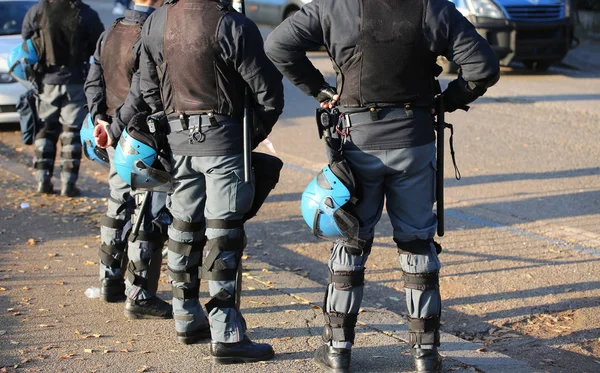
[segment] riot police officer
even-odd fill
[[[24,39],[31,39],[39,57],[39,61],[34,68],[39,90],[39,101],[38,114],[44,125],[36,137],[34,148],[34,166],[36,170],[37,192],[49,194],[53,193],[52,177],[56,155],[56,144],[59,138],[61,142],[61,172],[60,176],[61,184],[60,195],[72,197],[79,195],[80,191],[75,185],[77,180],[82,152],[79,134],[80,128],[86,114],[83,108],[85,101],[83,86],[87,71],[87,62],[93,53],[97,41],[104,28],[97,13],[79,0],[42,0],[28,11],[23,21],[22,34]]]
[[[170,305],[156,296],[162,258],[161,250],[166,240],[166,228],[170,219],[165,220],[161,232],[161,217],[168,217],[165,205],[166,193],[152,193],[150,207],[141,212],[141,203],[145,194],[138,191],[132,191],[129,185],[118,176],[114,158],[114,148],[126,123],[137,112],[148,110],[141,100],[130,100],[125,110],[120,110],[132,86],[134,91],[139,89],[139,43],[141,28],[148,17],[163,0],[136,0],[133,10],[126,10],[124,18],[117,19],[107,31],[100,36],[85,86],[91,121],[96,124],[93,135],[99,148],[107,148],[110,161],[109,183],[110,193],[107,215],[101,221],[101,246],[99,251],[100,259],[101,298],[109,303],[126,299],[125,314],[128,318],[172,318],[172,309]],[[135,219],[143,219],[140,234],[126,242],[132,225],[131,220],[135,205]],[[127,276],[125,282],[123,271],[127,264]]]
[[[355,326],[364,288],[364,267],[372,246],[375,226],[381,216],[385,198],[387,211],[391,221],[404,275],[410,342],[414,364],[418,372],[441,372],[441,358],[438,352],[441,305],[438,276],[440,263],[433,240],[437,224],[432,209],[435,197],[435,154],[433,109],[436,92],[436,76],[442,71],[436,63],[437,56],[442,55],[461,66],[461,72],[442,94],[447,112],[462,108],[486,92],[499,78],[499,62],[492,49],[467,20],[447,0],[418,0],[394,1],[349,0],[345,1],[315,0],[305,6],[292,17],[287,19],[270,34],[266,43],[266,53],[284,75],[304,92],[315,97],[325,107],[337,106],[342,116],[338,138],[343,157],[363,193],[354,210],[360,234],[352,240],[338,240],[332,247],[329,262],[330,273],[324,306],[325,326],[323,338],[326,343],[316,351],[314,360],[327,370],[345,372],[349,369]],[[337,77],[337,87],[330,87],[306,56],[305,51],[315,49],[324,45],[331,57]]]
[[[242,123],[245,87],[255,101],[255,113],[265,131],[253,141],[256,146],[268,134],[282,112],[283,102],[282,76],[264,54],[262,36],[254,23],[232,9],[229,2],[212,0],[169,0],[147,20],[142,33],[142,49],[140,86],[143,97],[154,113],[164,112],[169,129],[168,142],[172,151],[172,159],[174,190],[167,205],[175,220],[169,229],[168,271],[173,291],[173,309],[178,342],[189,344],[211,335],[211,354],[217,363],[231,363],[272,359],[274,354],[270,345],[253,343],[246,334],[246,324],[238,306],[241,289],[241,257],[246,244],[243,215],[252,207],[255,182],[244,183],[243,140]],[[210,326],[199,302],[200,278],[208,280],[211,299],[206,305]]]

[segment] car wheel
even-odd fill
[[[527,69],[532,70],[535,72],[546,72],[552,64],[552,62],[544,61],[523,61],[523,63]]]

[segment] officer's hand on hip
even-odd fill
[[[319,92],[315,97],[320,103],[320,108],[328,108],[330,109],[337,105],[337,102],[339,98],[339,93],[338,95],[335,89],[336,88],[329,86],[327,83]]]
[[[93,135],[96,142],[97,146],[104,149],[110,147],[113,143],[113,139],[110,134],[108,130],[109,123],[101,119],[97,119],[97,124],[94,129]]]

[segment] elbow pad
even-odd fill
[[[474,101],[481,96],[487,91],[487,88],[474,82],[468,82],[460,76],[457,79],[449,83],[447,88],[443,93],[443,99],[445,111],[452,112],[458,109],[468,110],[468,104]]]

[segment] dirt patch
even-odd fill
[[[516,322],[508,326],[522,334],[537,338],[550,339],[560,337],[569,334],[578,328],[577,327],[575,319],[579,319],[578,311],[574,310],[569,310],[561,312],[536,314],[523,320]]]

